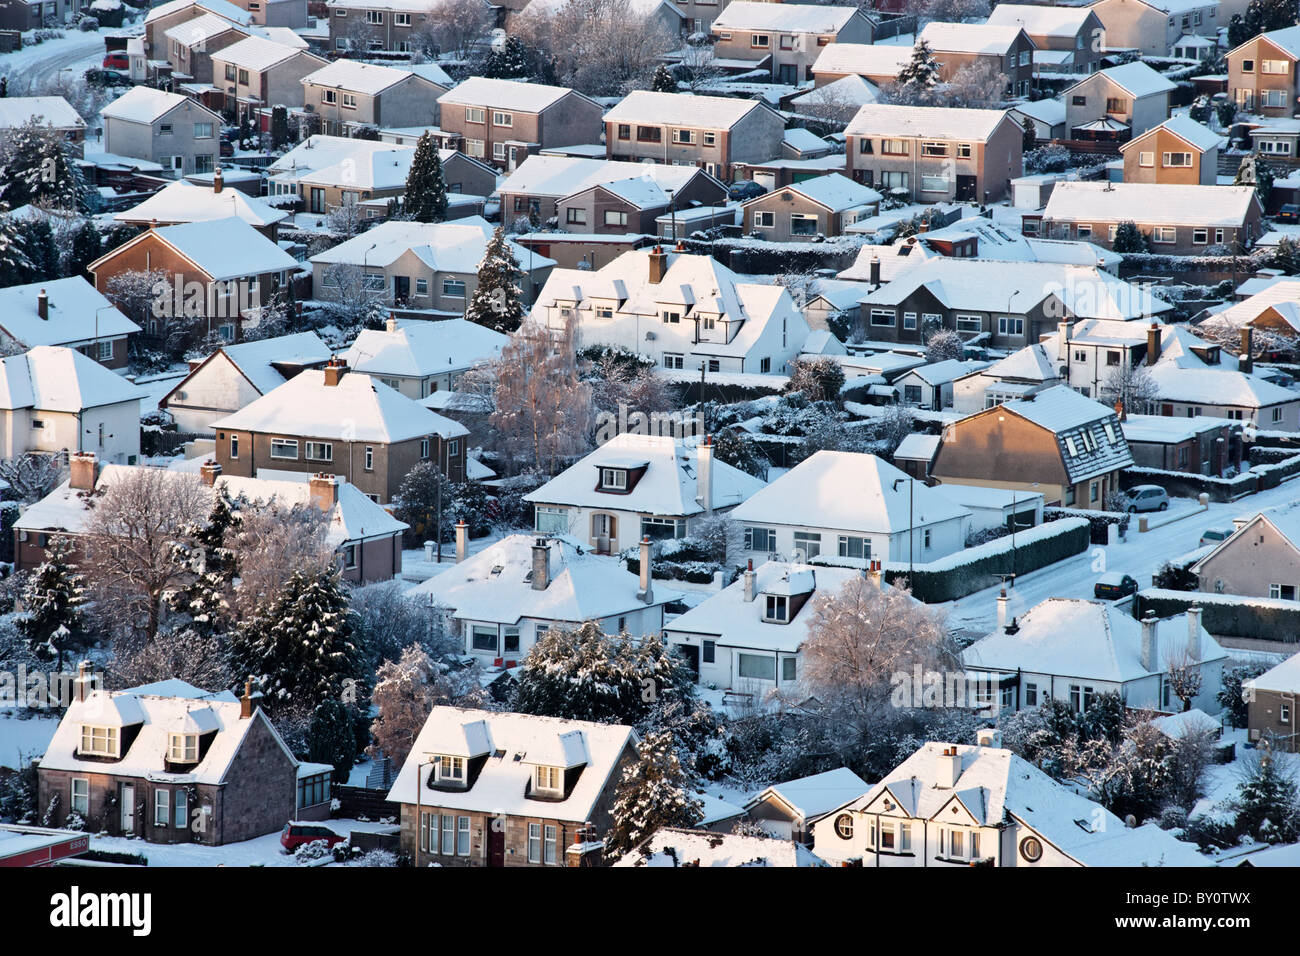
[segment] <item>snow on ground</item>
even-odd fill
[[[24,707],[0,711],[0,767],[17,769],[34,758],[44,754],[57,728],[59,721],[58,717],[38,710]]]
[[[32,95],[61,72],[68,71],[78,76],[86,70],[100,65],[104,56],[105,46],[103,33],[111,28],[103,28],[97,32],[82,32],[70,27],[61,38],[52,39],[0,55],[0,75],[8,75],[8,96]]]

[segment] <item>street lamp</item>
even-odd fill
[[[425,831],[421,808],[422,798],[422,773],[423,767],[428,766],[432,769],[435,764],[434,760],[428,762],[418,762],[415,778],[416,794],[416,805],[417,809],[415,823],[416,839],[415,843],[414,864],[415,868],[419,868],[421,844]]]
[[[909,525],[908,529],[909,535],[908,541],[909,549],[909,587],[913,587],[914,564],[914,478],[909,476],[895,479],[893,483],[893,490],[897,492],[899,484],[904,481],[909,482]]]
[[[1017,569],[1017,557],[1015,536],[1019,521],[1017,507],[1017,497],[1018,489],[1013,488],[1013,496],[1011,520],[1012,556],[1011,581],[1011,586],[1014,587]],[[1030,490],[1039,486],[1039,482],[1034,482],[1029,485]]]

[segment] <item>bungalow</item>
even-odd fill
[[[781,242],[816,236],[833,237],[841,235],[848,225],[875,214],[883,197],[875,190],[835,172],[824,176],[804,180],[754,198],[743,204],[744,227],[746,232],[771,241]]]
[[[1224,138],[1186,116],[1178,115],[1135,137],[1120,147],[1123,163],[1123,182],[1128,183],[1152,183],[1211,186],[1217,185],[1219,147],[1224,144]]]
[[[895,82],[900,70],[912,60],[912,47],[891,44],[832,43],[823,47],[810,71],[819,89],[848,77],[856,77],[866,80],[878,88]]]
[[[746,0],[732,0],[713,21],[710,32],[714,40],[714,53],[719,58],[767,63],[775,82],[798,85],[809,79],[809,70],[823,48],[833,43],[869,44],[873,42],[875,23],[859,9],[852,6],[826,6],[792,3],[773,4]]]
[[[213,173],[212,186],[199,185],[184,179],[170,183],[139,204],[114,216],[114,221],[141,228],[218,220],[238,217],[273,242],[277,240],[279,223],[287,217],[288,213],[240,190],[225,188],[223,170],[219,167]]]
[[[836,769],[772,785],[756,793],[745,805],[747,818],[773,838],[811,844],[813,826],[827,815],[870,789],[870,785],[848,768]]]
[[[1058,53],[1064,56],[1051,58],[1051,65],[1040,64],[1041,71],[1088,74],[1098,69],[1105,46],[1103,36],[1104,28],[1093,6],[1046,6],[1012,3],[999,3],[986,20],[989,25],[1022,28],[1035,46],[1035,59],[1041,53]]]
[[[1231,420],[1201,416],[1182,418],[1147,415],[1124,415],[1119,422],[1137,467],[1222,477],[1228,468],[1241,469],[1243,448],[1242,425]]]
[[[1097,0],[1092,6],[1105,31],[1105,46],[1110,49],[1125,48],[1138,50],[1142,56],[1167,57],[1178,39],[1187,34],[1215,37],[1220,29],[1228,27],[1227,21],[1219,22],[1219,0]]]
[[[1190,568],[1197,577],[1199,590],[1203,592],[1292,601],[1300,600],[1300,504],[1291,503],[1234,520],[1235,532]]]
[[[125,315],[101,292],[79,275],[66,278],[0,288],[0,342],[12,349],[28,350],[40,346],[61,346],[74,349],[110,369],[126,369],[130,337],[142,329]]]
[[[337,136],[313,135],[268,166],[268,200],[278,205],[289,201],[280,197],[296,197],[303,211],[323,215],[346,203],[357,203],[372,199],[393,198],[403,195],[414,150],[413,146],[398,147],[384,142]],[[450,171],[446,171],[450,192],[454,192]]]
[[[892,383],[900,392],[902,404],[937,411],[952,407],[954,403],[954,382],[963,377],[987,368],[991,363],[986,361],[950,359],[929,364],[907,371]]]
[[[391,317],[383,330],[366,329],[360,333],[344,356],[345,363],[355,371],[375,376],[383,383],[412,399],[421,400],[440,390],[453,390],[460,376],[470,369],[497,357],[509,340],[507,336],[462,318],[435,321],[421,320],[400,321]]]
[[[1300,94],[1300,26],[1290,26],[1258,35],[1224,54],[1228,73],[1228,92],[1240,111],[1272,117],[1293,117]]]
[[[1063,382],[1063,377],[1054,359],[1055,351],[1050,352],[1042,343],[1036,343],[1015,351],[984,369],[958,378],[953,383],[953,410],[966,415],[989,408]]]
[[[4,147],[16,129],[33,121],[63,136],[78,157],[82,154],[86,129],[85,121],[63,96],[0,97],[0,148]]]
[[[1123,142],[1165,121],[1169,117],[1170,95],[1176,87],[1174,83],[1140,60],[1101,70],[1065,90],[1060,97],[1066,104],[1065,127],[1070,138],[1082,140],[1107,140]],[[1142,0],[1125,0],[1136,4]]]

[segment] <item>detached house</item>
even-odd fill
[[[1093,6],[1043,6],[1031,4],[999,3],[992,11],[986,21],[988,25],[1022,28],[1034,45],[1033,63],[1043,73],[1067,73],[1085,74],[1097,71],[1105,47],[1103,26]]]
[[[327,66],[328,61],[304,49],[255,36],[237,42],[212,55],[213,85],[223,92],[225,109],[251,119],[258,110],[275,106],[302,107],[306,102],[303,78]]]
[[[396,146],[384,142],[339,136],[312,135],[268,167],[268,195],[279,204],[288,202],[277,197],[295,196],[302,211],[324,215],[341,205],[402,196],[414,152],[414,146]],[[443,169],[450,193],[455,191],[457,173],[448,168]]]
[[[396,120],[403,125],[436,125],[438,121],[438,97],[447,89],[414,72],[348,60],[338,60],[301,77],[304,108],[321,117],[322,132],[332,135],[346,135],[360,127],[390,125]]]
[[[1046,505],[1095,510],[1105,508],[1108,494],[1119,490],[1120,472],[1134,463],[1113,409],[1082,396],[1066,386],[1058,385],[968,416],[946,427],[930,473],[939,482],[1028,490],[1043,494]]]
[[[1023,176],[1023,128],[1004,111],[998,110],[870,104],[861,107],[846,129],[846,169],[852,179],[885,192],[899,192],[922,202],[963,201],[988,203],[1006,196],[1012,179]]]
[[[723,97],[635,90],[604,115],[606,156],[615,160],[701,166],[712,175],[725,181],[734,177],[737,164],[760,164],[781,156],[785,122],[779,113],[760,101]]]
[[[433,321],[422,320],[400,321],[390,317],[384,330],[365,329],[359,334],[344,357],[344,361],[356,371],[375,376],[383,383],[412,399],[421,400],[438,391],[454,389],[460,376],[469,369],[496,358],[509,340],[507,336],[462,318]]]
[[[1217,185],[1219,149],[1225,139],[1187,116],[1179,115],[1130,140],[1119,148],[1124,161],[1124,182],[1213,186]]]
[[[941,78],[947,82],[961,69],[979,64],[984,65],[995,75],[1001,74],[1006,80],[1005,92],[1007,96],[1028,96],[1033,80],[1035,43],[1018,24],[1000,25],[990,21],[984,24],[929,22],[917,36],[918,43],[926,43],[942,66]]]
[[[253,21],[249,11],[227,0],[171,0],[150,9],[144,20],[144,54],[151,60],[166,60],[168,52],[166,33],[173,28],[205,16],[215,16],[245,29],[246,34]]]
[[[1291,601],[1300,600],[1300,505],[1292,503],[1234,520],[1235,532],[1190,568],[1198,579],[1200,591],[1213,594],[1226,594]]]
[[[1099,0],[1091,5],[1105,29],[1105,46],[1110,49],[1123,48],[1137,49],[1144,56],[1167,57],[1180,38],[1185,35],[1216,37],[1220,28],[1228,27],[1227,19],[1219,17],[1219,0]]]
[[[1066,106],[1065,127],[1070,138],[1082,140],[1102,140],[1123,142],[1164,122],[1169,117],[1170,95],[1177,87],[1174,83],[1140,60],[1102,70],[1066,89],[1060,96]]]
[[[599,143],[601,127],[601,107],[588,97],[571,89],[504,79],[471,77],[439,97],[442,131],[460,138],[460,150],[470,156],[511,172],[529,156],[541,150],[568,146]]]
[[[111,369],[123,369],[127,366],[129,337],[142,329],[121,312],[99,291],[79,275],[67,278],[0,288],[0,341],[12,347],[27,350],[40,346],[61,346],[73,349]]]
[[[1228,70],[1228,92],[1240,111],[1275,117],[1292,117],[1297,111],[1297,104],[1300,100],[1300,68],[1300,26],[1292,26],[1258,35],[1224,54]]]
[[[105,107],[101,113],[104,124],[104,152],[158,163],[179,178],[183,174],[212,172],[217,166],[219,150],[219,135],[223,122],[221,115],[188,97],[143,86],[136,86]]]
[[[1294,752],[1300,749],[1300,736],[1295,709],[1297,696],[1300,692],[1300,655],[1294,655],[1260,675],[1243,682],[1243,693],[1247,694],[1248,718],[1248,739],[1252,742],[1266,741],[1275,750]]]
[[[824,236],[831,237],[842,235],[847,226],[876,214],[883,196],[875,190],[835,172],[823,176],[805,179],[757,197],[743,204],[744,227],[746,233],[755,234],[772,241],[788,241],[802,237]]]
[[[0,98],[0,148],[6,143],[14,130],[30,122],[36,121],[41,125],[61,134],[78,157],[83,153],[86,124],[80,115],[62,96],[38,96],[26,97],[14,96]]]
[[[872,44],[875,24],[859,9],[851,6],[826,6],[791,3],[774,4],[747,0],[732,0],[714,20],[710,31],[715,41],[713,49],[716,56],[724,59],[766,62],[775,81],[788,84],[799,84],[809,79],[811,67],[824,47],[837,42],[863,44]]]
[[[626,767],[636,759],[637,734],[631,727],[537,716],[436,706],[419,733],[387,800],[401,805],[401,844],[416,865],[497,867],[591,865],[584,857],[610,828],[615,789]]]

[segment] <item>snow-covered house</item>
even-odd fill
[[[987,368],[992,364],[986,361],[950,359],[921,366],[908,371],[893,383],[900,393],[901,401],[905,404],[938,411],[954,406],[954,381]]]
[[[1219,148],[1227,143],[1225,138],[1187,116],[1180,114],[1131,139],[1119,148],[1123,159],[1123,181],[1127,183],[1155,183],[1217,185]]]
[[[756,793],[745,805],[748,819],[755,823],[772,837],[807,844],[811,843],[813,826],[827,814],[866,793],[871,786],[848,768],[837,768],[832,770],[772,785]]]
[[[165,57],[172,69],[170,74],[178,82],[208,88],[214,87],[212,54],[251,36],[249,29],[218,15],[206,13],[163,31],[162,39],[166,46]]]
[[[768,560],[754,569],[752,560],[738,580],[665,625],[666,641],[678,650],[704,685],[745,694],[760,702],[773,691],[794,692],[801,675],[800,649],[808,636],[812,599],[819,594],[834,595],[852,578],[863,574],[858,570]]]
[[[572,535],[600,553],[615,554],[647,537],[654,541],[687,536],[699,519],[730,511],[765,486],[763,481],[715,458],[710,442],[668,434],[636,434],[625,432],[615,436],[524,498],[534,505],[538,533]]]
[[[627,349],[647,357],[665,369],[782,374],[797,355],[811,330],[785,287],[750,283],[711,257],[656,247],[627,252],[598,270],[554,269],[537,297],[529,319],[557,331],[572,329],[577,349],[602,346]]]
[[[1220,29],[1227,27],[1227,17],[1219,18],[1220,0],[1097,0],[1092,6],[1104,29],[1105,46],[1112,49],[1125,48],[1137,50],[1144,56],[1166,57],[1180,37],[1189,34],[1216,38]]]
[[[1118,693],[1129,708],[1173,712],[1184,710],[1174,675],[1185,670],[1199,674],[1199,688],[1190,705],[1217,715],[1222,708],[1217,699],[1227,654],[1201,624],[1201,609],[1193,607],[1185,616],[1158,620],[1152,614],[1140,622],[1111,603],[1098,600],[1052,598],[1011,619],[961,652],[967,674],[997,681],[998,699],[988,703],[997,712],[1013,712],[1042,705],[1048,698],[1066,702],[1075,712],[1086,712],[1100,693]]]
[[[219,136],[223,122],[222,116],[189,97],[144,86],[135,86],[105,107],[100,114],[103,120],[103,150],[108,153],[158,162],[177,178],[190,173],[210,173],[216,168],[219,158]]]
[[[1064,5],[1051,7],[1034,4],[999,3],[985,21],[991,25],[1022,28],[1034,44],[1034,63],[1041,71],[1083,74],[1093,73],[1101,62],[1103,25],[1094,10],[1087,6]]]
[[[970,414],[1064,382],[1053,359],[1054,355],[1040,342],[1017,350],[987,367],[959,377],[953,381],[953,409],[964,414]]]
[[[1248,711],[1248,739],[1253,742],[1267,740],[1272,748],[1294,752],[1300,749],[1300,729],[1297,725],[1296,700],[1300,690],[1300,655],[1292,655],[1282,662],[1256,677],[1243,682],[1242,688]]]
[[[824,47],[833,43],[871,44],[876,26],[863,11],[852,6],[833,6],[791,3],[772,4],[747,0],[732,0],[713,21],[710,31],[714,40],[714,50],[717,57],[729,60],[752,61],[756,68],[766,65],[774,81],[797,86],[810,78],[810,69]]]
[[[822,818],[813,828],[815,852],[830,863],[858,862],[871,867],[931,867],[986,865],[998,867],[1075,867],[1206,866],[1193,844],[1181,842],[1154,824],[1131,828],[1108,810],[1059,783],[1027,761],[1000,746],[996,732],[982,730],[978,747],[929,741],[862,796]]]
[[[412,399],[423,399],[440,389],[453,389],[461,374],[477,365],[497,357],[508,340],[507,336],[465,319],[427,320],[398,320],[390,317],[384,330],[362,330],[344,357],[344,361],[355,371],[375,376],[383,383]]]
[[[127,366],[129,337],[141,331],[139,326],[116,308],[108,298],[79,275],[50,281],[11,286],[0,289],[0,339],[12,347],[30,349],[39,346],[60,346],[75,349],[109,369],[123,369]]]
[[[945,82],[953,80],[957,73],[965,68],[984,66],[995,76],[1000,75],[1006,80],[1005,96],[1027,97],[1034,74],[1034,56],[1037,46],[1021,23],[1000,24],[991,19],[984,23],[948,22],[929,21],[917,35],[917,41],[927,45],[940,66],[940,78]]]
[[[258,109],[277,106],[300,108],[305,105],[304,77],[327,65],[327,60],[293,43],[281,42],[260,36],[250,36],[212,54],[213,84],[225,93],[221,101],[225,109],[238,116],[253,119]]]
[[[598,842],[609,828],[615,788],[626,766],[634,760],[638,737],[632,727],[522,714],[434,706],[418,735],[387,799],[400,805],[401,848],[418,865],[498,867],[580,865],[569,853],[579,856]]]
[[[814,454],[752,496],[729,515],[739,528],[739,557],[760,560],[779,556],[793,560],[848,564],[863,568],[869,560],[929,562],[963,549],[970,516],[969,511],[874,455],[822,450]]]
[[[614,863],[613,867],[650,867],[663,868],[686,867],[819,867],[828,865],[802,844],[753,836],[669,827],[664,827],[657,831],[637,847]]]
[[[1296,65],[1300,63],[1300,27],[1294,25],[1256,35],[1223,55],[1227,66],[1228,94],[1240,111],[1271,117],[1293,117],[1299,90]]]
[[[1201,592],[1293,601],[1300,599],[1300,503],[1292,502],[1234,520],[1234,533],[1190,567],[1197,576]]]
[[[462,150],[469,156],[507,170],[513,170],[529,156],[543,149],[600,143],[601,106],[587,96],[569,88],[506,79],[471,76],[439,97],[442,131],[458,138]]]
[[[1066,105],[1065,130],[1068,138],[1123,142],[1135,135],[1139,135],[1168,119],[1171,93],[1177,88],[1175,83],[1140,60],[1097,71],[1064,91],[1060,98]]]
[[[191,361],[189,373],[170,391],[159,400],[159,407],[170,413],[181,433],[215,435],[212,422],[235,412],[278,387],[303,370],[322,366],[330,359],[331,351],[315,332],[303,332],[223,346],[203,359]]]
[[[875,214],[883,197],[876,190],[850,179],[839,173],[831,173],[822,176],[806,179],[753,198],[742,205],[745,233],[753,233],[768,241],[784,241],[797,240],[801,237],[838,236],[850,225]],[[784,6],[755,3],[754,6]]]
[[[85,121],[63,96],[15,96],[0,98],[0,148],[8,146],[14,131],[27,124],[33,122],[62,134],[77,155],[81,155],[86,129]]]
[[[276,241],[278,225],[288,213],[240,190],[225,188],[222,170],[214,170],[212,187],[199,185],[187,180],[179,180],[164,187],[141,203],[114,216],[114,221],[142,228],[155,224],[163,226],[223,219],[235,216],[256,229],[272,241]]]
[[[448,89],[416,72],[378,64],[339,59],[303,76],[300,81],[303,91],[304,109],[320,117],[322,132],[328,135],[348,135],[361,127],[391,125],[393,119],[400,118],[402,125],[436,125],[438,121],[438,97]]]
[[[115,692],[97,688],[84,668],[73,684],[73,698],[38,766],[39,808],[42,818],[62,826],[80,818],[84,829],[156,843],[191,843],[214,846],[237,843],[280,830],[289,819],[328,819],[330,766],[299,763],[248,692],[238,699],[228,691],[210,693],[176,679]]]
[[[831,85],[847,77],[857,77],[869,82],[878,89],[896,81],[900,70],[912,59],[912,48],[906,45],[849,43],[832,43],[824,46],[810,70],[818,89]]]

